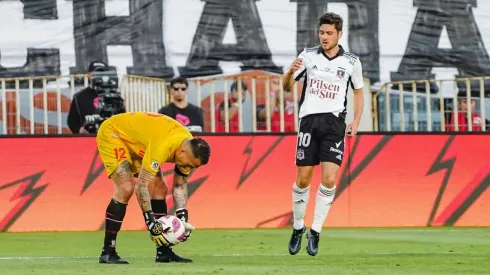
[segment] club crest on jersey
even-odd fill
[[[345,77],[345,70],[340,68],[337,70],[337,77],[339,77],[341,79]]]
[[[157,161],[153,161],[151,164],[151,168],[154,170],[158,170],[159,166],[159,163]]]
[[[303,160],[305,157],[304,150],[302,149],[298,149],[296,154],[296,158],[299,160]]]

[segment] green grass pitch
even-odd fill
[[[90,232],[10,233],[0,233],[0,274],[5,275],[66,275],[85,274],[89,275],[110,274],[152,275],[163,274],[280,274],[306,275],[311,274],[373,274],[377,275],[414,274],[420,275],[431,274],[490,274],[490,228],[480,228],[374,229],[335,229],[325,228],[320,239],[320,253],[315,257],[308,256],[305,248],[306,238],[303,239],[303,248],[297,256],[290,256],[287,251],[287,243],[291,229],[217,230],[196,230],[188,242],[176,246],[174,250],[183,256],[191,257],[196,261],[191,264],[158,264],[154,262],[155,249],[146,232],[121,231],[118,241],[118,253],[129,261],[130,265],[102,265],[97,262],[104,232]]]

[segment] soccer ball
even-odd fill
[[[163,226],[164,231],[166,228],[170,227],[170,230],[166,231],[167,232],[162,233],[163,237],[172,245],[175,245],[179,243],[183,240],[185,234],[185,230],[183,222],[175,216],[169,215],[168,215],[161,217],[156,221],[160,222]]]

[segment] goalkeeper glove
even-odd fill
[[[188,222],[188,210],[184,208],[181,208],[176,210],[176,216],[183,222],[185,230],[184,239],[181,241],[183,242],[187,241],[190,237],[193,230],[195,230],[195,227],[189,223]]]
[[[155,220],[154,215],[152,211],[148,211],[143,213],[144,214],[145,224],[147,225],[151,240],[158,246],[169,246],[169,244],[167,240],[163,237],[163,234],[171,229],[170,227],[164,229],[162,223],[159,222]]]

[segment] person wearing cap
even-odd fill
[[[239,122],[238,111],[240,103],[238,102],[239,96],[238,81],[235,81],[230,88],[230,95],[228,98],[228,114],[229,128],[229,132],[239,132]],[[225,132],[225,99],[219,103],[219,104],[215,114],[216,124],[216,132]],[[247,85],[242,80],[241,85],[241,98],[242,100],[241,105],[246,99]]]
[[[89,132],[84,128],[85,116],[95,114],[98,103],[99,98],[97,92],[89,86],[78,92],[74,94],[68,115],[67,122],[69,129],[75,134],[86,134]],[[104,61],[97,60],[90,63],[88,69],[89,75],[89,79],[91,79],[92,75],[91,73],[98,71],[108,71],[109,67]]]

